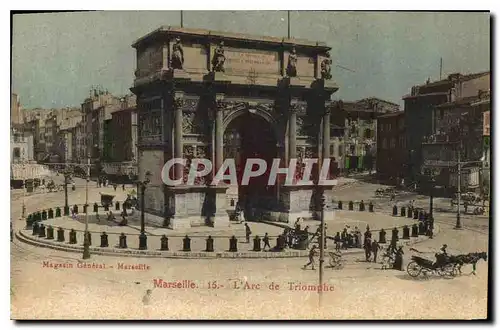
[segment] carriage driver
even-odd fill
[[[445,265],[448,258],[448,255],[446,250],[447,248],[447,244],[445,244],[440,248],[441,253],[436,253],[435,258],[436,256],[436,261],[435,265],[445,266],[443,265]]]

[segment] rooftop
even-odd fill
[[[167,26],[161,26],[161,27],[149,33],[135,41],[132,45],[132,47],[137,48],[143,43],[154,38],[159,35],[194,36],[202,36],[216,39],[235,40],[245,40],[251,42],[258,42],[277,45],[282,44],[295,45],[305,47],[320,47],[324,51],[330,50],[331,48],[326,46],[326,43],[317,41],[313,41],[302,39],[277,37],[259,36],[227,32],[215,31],[203,29],[184,28]]]

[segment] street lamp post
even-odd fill
[[[84,240],[83,259],[89,259],[90,257],[90,252],[89,248],[90,244],[88,234],[89,236],[88,227],[88,208],[89,210],[88,203],[88,189],[90,177],[90,158],[88,155],[87,159],[86,188],[85,213],[85,225]]]
[[[151,172],[147,171],[146,170],[145,176],[145,180],[143,181],[139,181],[138,184],[138,188],[140,188],[141,192],[141,230],[139,238],[139,250],[146,250],[147,248],[147,237],[145,233],[145,192],[146,188],[150,181]]]
[[[429,181],[430,185],[430,191],[429,210],[429,215],[430,219],[433,219],[433,203],[435,184],[435,179],[432,175]]]

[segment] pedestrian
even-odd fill
[[[400,246],[398,250],[397,249],[394,263],[393,268],[397,270],[403,271],[403,254],[404,254],[402,245]]]
[[[122,184],[122,190],[125,191],[125,184]]]
[[[305,266],[304,264],[303,269],[305,269],[308,267],[306,266],[312,265],[312,270],[315,270],[315,260],[314,258],[317,254],[317,246],[315,245],[314,244],[309,253],[308,259],[309,257],[309,261]]]
[[[144,305],[150,305],[151,301],[152,290],[151,289],[147,289],[149,290],[146,290],[146,294],[143,296],[142,301]]]
[[[249,243],[250,239],[250,235],[252,234],[251,230],[248,224],[249,223],[245,223],[245,227],[246,239],[246,243]]]
[[[371,249],[373,254],[373,262],[375,263],[377,262],[377,258],[378,250],[382,249],[380,245],[375,239],[371,245]]]
[[[113,184],[114,191],[116,192],[117,188],[117,184]]]
[[[263,239],[264,244],[264,248],[263,249],[265,250],[267,246],[270,250],[271,246],[270,248],[270,243],[268,233],[265,233],[265,235]]]
[[[364,245],[365,255],[367,263],[368,262],[370,261],[371,253],[371,238],[365,238]]]

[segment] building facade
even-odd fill
[[[23,117],[23,113],[21,105],[19,96],[16,94],[11,94],[11,123],[14,124],[20,124],[24,123]]]
[[[345,173],[361,171],[371,171],[376,168],[377,148],[377,118],[381,115],[394,112],[399,110],[399,105],[383,100],[376,98],[368,98],[353,102],[343,102],[343,114],[339,114],[344,117],[344,131],[343,148],[344,154],[343,159],[340,163]]]
[[[484,149],[485,140],[484,135],[485,128],[484,113],[489,110],[489,72],[452,78],[454,83],[450,89],[449,101],[435,106],[432,113],[433,132],[423,138],[422,147],[423,162],[422,167],[422,174],[426,177],[434,177],[438,185],[445,187],[446,192],[450,194],[456,191],[458,184],[457,161],[462,162],[461,185],[462,190],[480,191],[482,178]],[[476,95],[472,94],[475,89]]]
[[[428,146],[429,137],[439,132],[436,129],[436,119],[440,116],[440,112],[436,113],[435,107],[447,103],[452,103],[461,99],[466,99],[478,94],[479,90],[489,90],[490,80],[490,72],[482,72],[474,74],[464,75],[457,73],[451,74],[445,79],[434,82],[427,81],[426,84],[412,87],[410,94],[403,97],[405,104],[405,114],[408,156],[408,176],[412,181],[421,180],[426,181],[426,176],[422,177],[422,166],[424,165],[425,157],[423,151],[423,142]]]
[[[226,185],[210,185],[210,178],[215,172],[197,180],[194,186],[186,184],[189,167],[177,166],[170,174],[183,184],[175,186],[164,186],[161,176],[163,165],[171,158],[186,158],[189,166],[191,158],[210,158],[218,170],[226,158],[235,158],[237,164],[244,164],[247,158],[258,157],[270,162],[277,157],[287,164],[290,159],[298,159],[301,167],[303,158],[323,157],[330,158],[330,126],[331,96],[338,88],[331,80],[329,48],[322,43],[269,37],[249,37],[211,31],[173,28],[161,28],[136,41],[133,46],[137,51],[137,69],[132,90],[137,97],[139,156],[139,180],[144,180],[147,173],[152,175],[145,193],[145,206],[149,221],[159,221],[164,225],[174,228],[210,224],[214,226],[228,226]],[[318,198],[317,190],[311,185],[298,186],[268,185],[265,175],[250,182],[248,186],[237,185],[238,197],[247,217],[251,218],[255,211],[261,212],[265,218],[287,222],[296,220],[296,216],[317,208]],[[236,168],[239,176],[241,168]]]
[[[383,179],[393,179],[394,183],[399,184],[407,173],[407,159],[406,144],[405,121],[405,113],[402,111],[377,116],[377,151],[376,166],[377,176]]]

